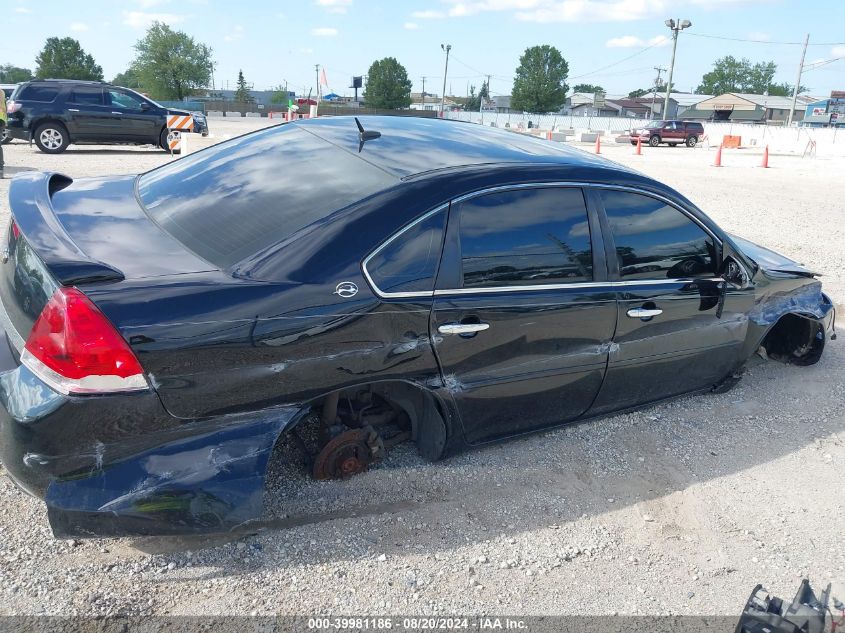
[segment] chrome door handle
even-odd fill
[[[79,109],[69,108],[68,107],[68,111],[71,112],[79,112]]]
[[[121,115],[124,113],[116,111],[112,111],[111,114],[117,115]]]
[[[469,323],[465,324],[459,323],[448,323],[438,327],[438,331],[443,334],[470,334],[480,332],[486,330],[490,327],[488,323]]]
[[[627,311],[627,316],[631,318],[648,319],[660,315],[664,312],[660,309],[656,308],[652,309],[644,308],[638,307],[640,308],[632,308]]]

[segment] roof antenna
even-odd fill
[[[357,126],[359,131],[359,147],[358,152],[361,153],[365,142],[369,140],[373,140],[381,137],[381,133],[379,131],[371,130],[365,130],[362,125],[358,118],[359,117],[354,117]]]

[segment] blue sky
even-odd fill
[[[234,84],[239,68],[258,90],[284,84],[301,94],[316,84],[315,63],[325,67],[330,89],[341,94],[353,94],[349,86],[352,74],[365,74],[372,60],[393,55],[407,68],[417,92],[425,75],[427,92],[442,92],[444,54],[440,43],[452,44],[446,93],[465,95],[468,84],[481,85],[483,75],[492,74],[492,94],[509,94],[520,54],[530,45],[551,44],[560,49],[570,66],[570,85],[580,82],[598,83],[612,94],[649,86],[655,75],[654,66],[669,66],[671,52],[665,18],[691,19],[693,26],[680,34],[674,84],[683,91],[693,90],[716,58],[729,54],[757,61],[772,60],[778,64],[777,81],[794,82],[801,51],[799,43],[810,32],[807,65],[845,56],[841,0],[523,0],[297,0],[110,0],[63,1],[59,0],[1,0],[0,62],[34,68],[34,58],[48,36],[73,36],[102,64],[107,80],[125,69],[134,55],[133,46],[152,19],[159,19],[209,45],[214,49],[216,85]],[[844,59],[810,69],[801,81],[815,94],[825,96],[833,89],[845,89]],[[759,42],[716,39],[712,36]]]

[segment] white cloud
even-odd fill
[[[747,34],[748,39],[759,41],[771,41],[771,36],[769,33],[756,31],[752,31]]]
[[[403,26],[407,30],[416,30],[420,28],[418,24],[413,22],[405,22]]]
[[[138,4],[144,9],[147,9],[164,4],[165,4],[170,0],[138,0]]]
[[[411,17],[419,19],[440,19],[445,17],[445,13],[441,11],[431,10],[427,10],[423,11],[414,11],[411,15]]]
[[[647,40],[631,35],[627,35],[608,40],[605,45],[610,48],[644,48],[648,46],[662,46],[669,43],[669,38],[663,35],[659,35]]]
[[[233,30],[224,36],[224,41],[229,42],[233,42],[238,40],[242,38],[244,33],[244,27],[241,25],[234,25]]]
[[[831,49],[830,53],[831,57],[841,57],[845,56],[845,46],[836,46]]]
[[[352,4],[352,0],[316,0],[315,4],[326,9],[328,12],[341,14],[346,13],[348,9]]]
[[[182,15],[167,13],[152,13],[137,11],[123,11],[123,23],[133,28],[143,29],[149,26],[152,22],[157,21],[170,25],[183,22],[186,16]]]
[[[312,29],[311,33],[313,36],[324,37],[332,37],[338,35],[338,29],[331,27],[320,27]]]
[[[31,13],[31,9],[24,7],[16,7],[14,11],[17,13],[22,14],[27,14]]]
[[[88,31],[89,29],[88,25],[84,23],[80,22],[72,22],[69,27],[71,31],[77,32],[81,32]]]
[[[312,54],[315,50],[312,48],[300,48],[299,51],[300,53],[308,55]]]

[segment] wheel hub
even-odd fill
[[[366,471],[371,463],[380,457],[382,452],[380,439],[377,433],[370,427],[347,430],[329,441],[321,450],[314,461],[313,472],[314,478],[319,480],[338,479],[346,479],[352,476]]]

